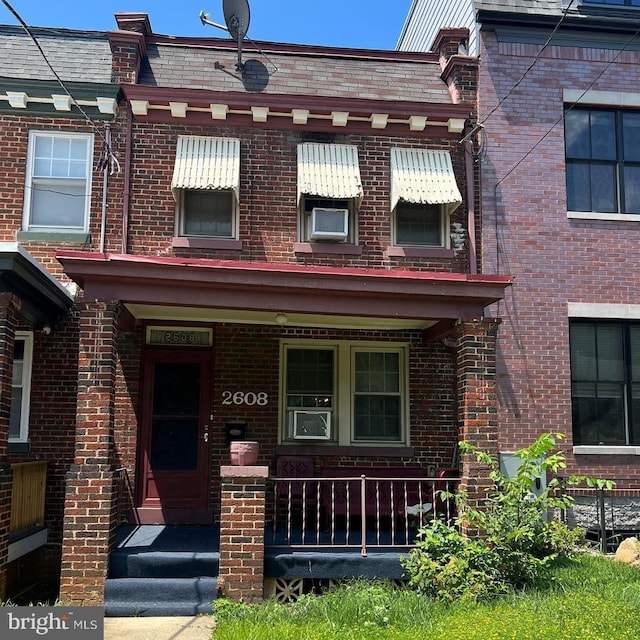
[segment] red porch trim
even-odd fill
[[[483,317],[485,307],[503,298],[505,288],[513,282],[510,276],[503,276],[397,270],[342,268],[269,263],[104,254],[78,251],[59,251],[56,255],[66,274],[81,286],[89,298],[135,303],[277,312],[284,311],[325,315],[339,315],[412,319],[462,318]]]

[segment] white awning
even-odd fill
[[[239,201],[240,164],[240,143],[239,139],[196,136],[178,136],[175,164],[171,188],[176,200],[177,190],[183,189],[198,190],[232,190]]]
[[[391,153],[391,210],[395,209],[400,200],[413,203],[443,204],[448,214],[456,209],[462,202],[462,197],[458,188],[453,170],[450,153],[446,151],[399,148],[392,148]]]
[[[298,147],[298,203],[304,194],[323,198],[340,199],[348,199],[355,198],[360,202],[363,196],[363,191],[359,168],[357,146],[335,144],[301,143]]]

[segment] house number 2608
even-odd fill
[[[246,392],[238,391],[234,392],[230,391],[223,391],[223,396],[222,405],[231,405],[264,406],[268,404],[268,394],[265,392],[254,393],[256,392]]]

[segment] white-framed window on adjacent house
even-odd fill
[[[90,209],[93,144],[93,135],[88,133],[70,133],[39,131],[31,131],[29,135],[23,225],[24,231],[47,232],[87,232],[89,227],[89,213]]]
[[[240,171],[240,139],[200,136],[178,136],[172,186],[172,191],[176,204],[176,236],[183,237],[234,240],[238,238],[238,218]]]
[[[628,110],[607,108],[570,106],[565,109],[565,139],[567,204],[568,211],[598,214],[640,214],[640,110]]]
[[[14,346],[12,389],[9,434],[9,441],[16,442],[27,442],[29,434],[29,424],[31,381],[33,350],[33,334],[29,332],[16,332]]]
[[[407,445],[409,440],[407,344],[340,341],[325,342],[297,340],[282,342],[281,361],[281,404],[282,424],[281,441],[319,444],[332,443],[342,446],[357,445]]]

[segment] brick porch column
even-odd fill
[[[12,476],[7,457],[8,451],[9,424],[12,390],[13,360],[16,320],[20,302],[12,293],[0,293],[0,300],[0,602],[6,597],[7,576],[6,569],[8,550],[8,538],[10,529],[11,511]]]
[[[268,466],[222,466],[220,471],[222,483],[221,494],[220,553],[219,576],[219,591],[225,596],[231,599],[248,603],[261,602],[263,598],[264,568],[265,506],[266,479],[269,474]]]
[[[498,458],[497,394],[496,389],[496,341],[499,321],[490,319],[482,320],[460,321],[456,327],[455,335],[457,339],[457,384],[459,435],[460,440],[476,446]],[[467,491],[470,507],[482,508],[487,488],[491,486],[488,466],[476,462],[475,455],[461,455],[461,488]],[[463,532],[470,536],[478,533],[463,526]]]
[[[95,301],[85,303],[81,309],[78,370],[78,396],[76,426],[75,460],[67,475],[63,537],[60,600],[66,604],[85,605],[98,605],[102,603],[108,564],[108,558],[115,529],[116,492],[114,485],[113,461],[115,382],[117,355],[117,327],[120,310],[120,305]]]

